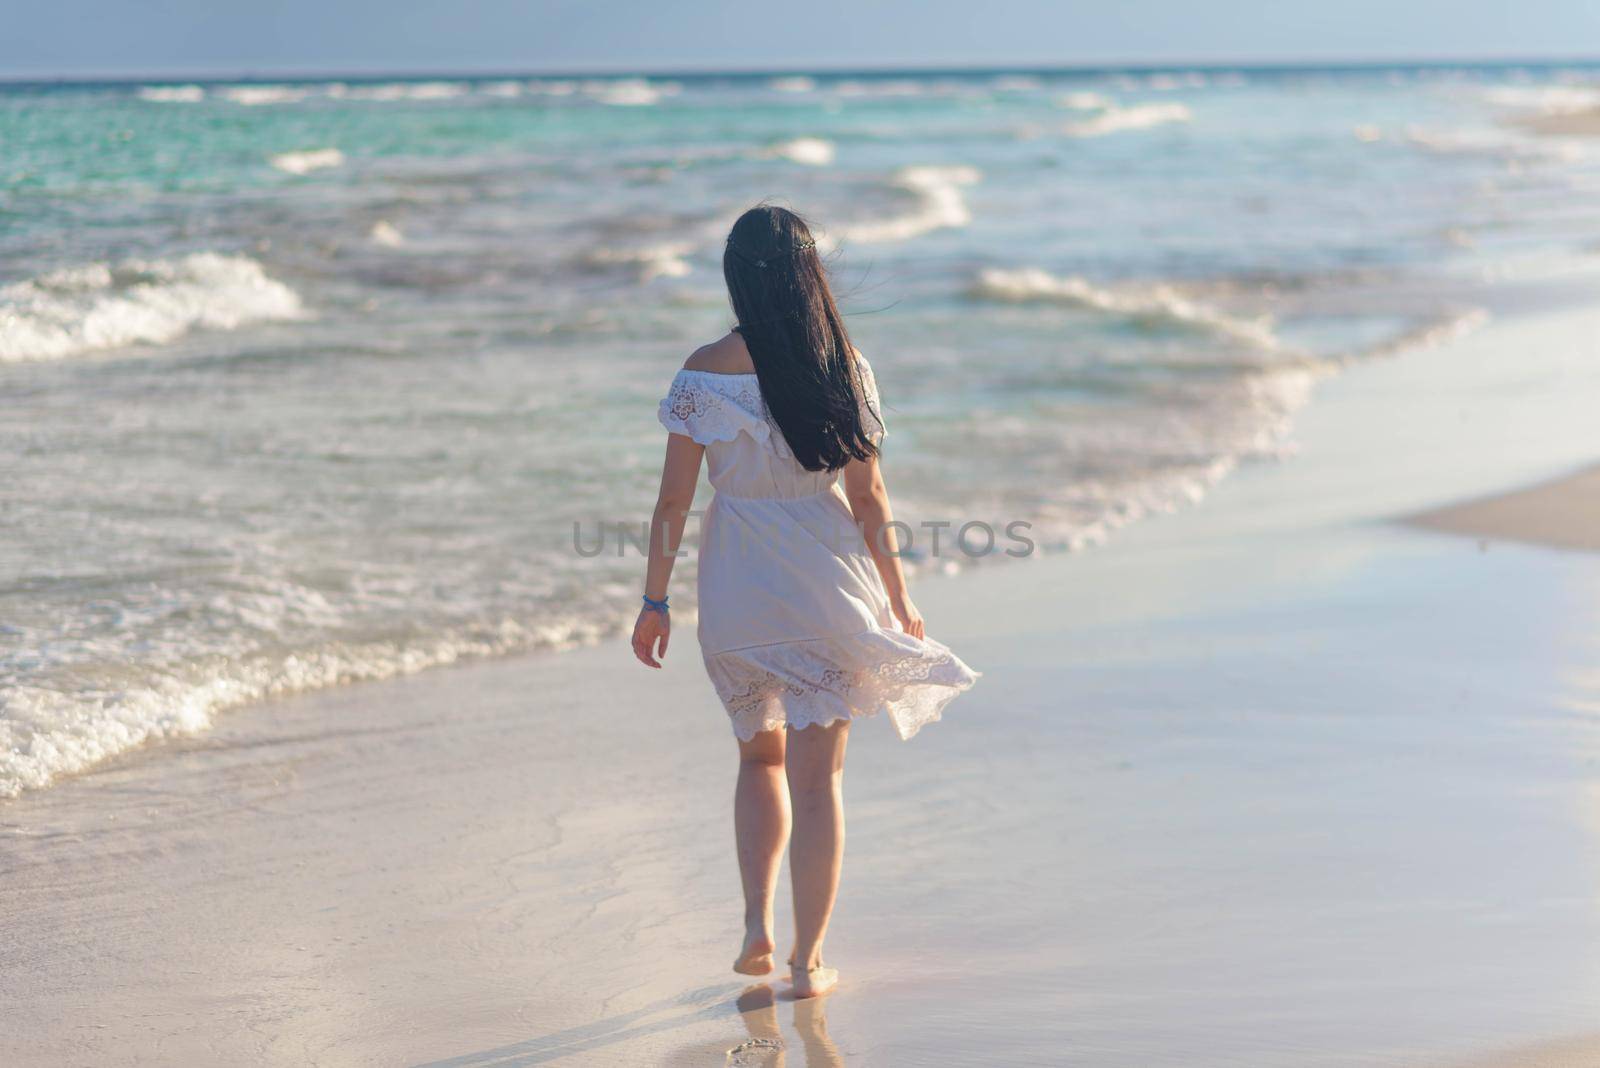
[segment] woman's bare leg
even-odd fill
[[[810,997],[825,993],[837,983],[836,971],[821,966],[821,948],[835,901],[845,841],[842,783],[849,720],[840,720],[826,726],[818,725],[790,731],[788,740],[787,775],[793,811],[793,831],[790,860],[795,906],[795,948],[791,962],[796,997]]]
[[[782,728],[758,733],[750,742],[739,742],[740,762],[734,805],[737,854],[744,894],[746,936],[733,970],[742,974],[759,975],[773,971],[773,901],[781,860],[790,830],[789,796],[784,787],[785,733]]]

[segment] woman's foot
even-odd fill
[[[791,963],[791,980],[795,999],[805,999],[818,997],[828,993],[838,985],[838,971],[819,962],[807,971],[796,967]]]
[[[732,968],[736,973],[748,975],[764,975],[773,971],[774,966],[772,956],[775,944],[771,936],[761,929],[755,929],[748,932],[741,951]]]

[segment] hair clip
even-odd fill
[[[769,262],[766,258],[756,259],[739,246],[730,235],[725,242],[728,248],[741,258],[759,268],[765,269],[769,266]],[[797,244],[788,250],[779,250],[779,255],[791,255],[810,250],[815,249],[815,241],[808,239]]]

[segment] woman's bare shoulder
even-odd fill
[[[716,341],[695,350],[684,364],[685,369],[720,374],[739,374],[753,372],[754,367],[743,340],[737,332],[731,332]]]

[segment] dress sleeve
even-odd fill
[[[879,445],[887,435],[887,429],[883,419],[881,402],[874,374],[866,358],[857,354],[857,361],[862,389],[862,409],[861,413],[862,427],[868,438],[875,445]]]
[[[770,433],[758,387],[753,380],[746,380],[741,376],[699,374],[686,370],[678,373],[658,407],[658,420],[668,431],[686,436],[702,445],[733,440],[742,432],[759,441],[766,440]]]

